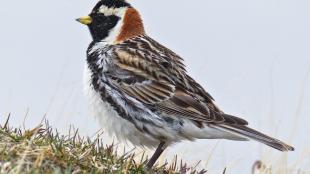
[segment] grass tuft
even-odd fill
[[[69,131],[69,135],[62,135],[50,127],[47,121],[43,124],[30,130],[25,130],[9,127],[9,118],[3,126],[0,125],[0,174],[13,173],[56,174],[60,173],[67,174],[79,174],[90,173],[94,174],[98,173],[135,174],[153,173],[166,174],[190,173],[191,174],[204,174],[208,172],[204,170],[198,171],[193,167],[189,167],[181,161],[180,166],[177,165],[177,159],[170,165],[166,164],[161,166],[156,166],[150,171],[146,171],[145,166],[147,159],[143,154],[140,160],[135,161],[135,154],[129,153],[118,154],[116,145],[104,145],[98,136],[97,138],[93,139],[79,136],[78,131]]]

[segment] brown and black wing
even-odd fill
[[[117,76],[112,78],[112,83],[128,95],[166,115],[181,117],[198,122],[237,124],[244,125],[248,124],[245,120],[222,113],[213,103],[213,99],[202,87],[186,74],[185,68],[181,58],[171,51],[163,47],[153,40],[147,37],[142,38],[137,38],[120,44],[114,48],[115,57],[114,62],[117,68],[128,73],[122,80]]]

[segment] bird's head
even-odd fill
[[[89,15],[79,18],[77,21],[88,26],[91,34],[94,41],[105,41],[109,43],[118,43],[136,36],[144,34],[144,29],[142,21],[140,16],[137,10],[132,7],[129,3],[124,0],[100,0],[95,6]]]

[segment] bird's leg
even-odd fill
[[[146,169],[151,169],[159,157],[163,152],[166,148],[165,143],[166,142],[161,142],[158,146],[155,152],[148,162],[146,166],[148,168]]]

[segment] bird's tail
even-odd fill
[[[243,125],[226,125],[222,124],[224,125],[216,125],[217,128],[231,133],[239,136],[257,141],[267,145],[281,151],[294,151],[294,148],[291,146],[279,140],[266,135],[248,127]]]

